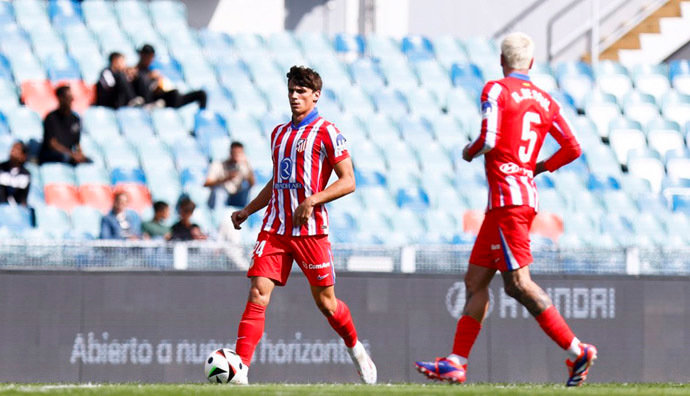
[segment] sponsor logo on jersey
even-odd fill
[[[285,158],[280,162],[279,173],[280,177],[283,179],[288,179],[291,177],[293,168],[292,160],[289,158]]]
[[[302,183],[296,182],[280,182],[278,183],[274,183],[274,188],[279,190],[290,189],[302,189],[303,187]]]
[[[326,263],[316,264],[310,264],[304,263],[303,265],[306,269],[310,269],[310,270],[314,269],[318,270],[319,269],[323,269],[328,268],[332,265],[331,264],[330,262],[324,262]]]
[[[317,280],[319,280],[319,281],[324,279],[328,277],[331,274],[325,274],[323,275],[319,275],[317,276]]]
[[[519,172],[522,168],[520,166],[514,163],[503,163],[499,168],[503,173],[507,174],[511,174]]]
[[[302,152],[306,149],[307,141],[306,139],[300,139],[297,143],[297,152]]]

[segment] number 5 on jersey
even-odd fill
[[[534,112],[526,112],[523,118],[521,140],[528,142],[527,146],[523,145],[520,146],[518,152],[520,161],[524,164],[529,163],[535,146],[538,135],[532,128],[532,124],[538,124],[542,122],[539,114]]]

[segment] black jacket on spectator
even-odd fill
[[[110,68],[106,68],[101,73],[96,88],[97,99],[96,100],[96,105],[108,107],[116,109],[120,107],[125,106],[135,97],[135,93],[131,84],[128,80],[124,72],[113,72]]]
[[[81,123],[80,118],[74,111],[67,115],[59,112],[59,110],[55,110],[47,115],[44,121],[44,130],[43,141],[39,155],[39,163],[54,162],[69,162],[62,153],[54,150],[50,147],[49,142],[51,138],[55,138],[62,145],[72,150],[79,144],[81,132]]]
[[[194,240],[194,235],[193,237],[192,230],[200,227],[196,224],[191,224],[191,227],[187,227],[181,222],[177,222],[171,227],[170,232],[170,239],[178,241],[189,241]]]
[[[0,203],[6,203],[13,202],[17,204],[26,205],[31,180],[31,176],[27,169],[23,166],[14,166],[8,161],[6,162],[0,163]]]
[[[154,79],[150,77],[150,70],[139,67],[137,71],[137,75],[132,83],[136,95],[142,97],[145,103],[151,103],[163,98],[166,107],[178,108],[185,105],[196,101],[201,109],[206,108],[207,98],[205,91],[201,90],[192,91],[183,95],[176,89],[165,91],[158,89],[158,80]]]

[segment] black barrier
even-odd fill
[[[203,381],[203,360],[210,351],[221,346],[232,347],[248,289],[248,279],[236,273],[182,272],[54,272],[0,271],[0,381],[43,382],[196,382]],[[591,381],[688,381],[689,356],[687,331],[690,327],[690,283],[687,278],[575,277],[535,275],[536,280],[547,290],[580,339],[597,344],[600,356],[590,375]],[[380,382],[415,382],[424,380],[413,368],[413,361],[449,353],[456,321],[465,299],[461,275],[339,274],[335,291],[350,306],[360,337],[377,364]],[[251,382],[355,382],[358,378],[342,343],[315,307],[303,275],[295,273],[286,287],[276,289],[267,313],[266,334],[257,348],[250,374]],[[468,381],[513,382],[564,382],[566,375],[563,352],[545,336],[524,309],[503,293],[498,276],[491,285],[491,308],[470,360]]]

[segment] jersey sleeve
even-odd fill
[[[351,157],[347,148],[347,140],[333,124],[329,124],[325,128],[326,133],[324,134],[323,143],[325,150],[327,160],[331,166],[345,159]]]
[[[579,157],[582,152],[578,141],[568,122],[562,114],[560,107],[556,104],[558,106],[549,132],[560,145],[560,149],[545,161],[545,167],[548,171],[552,172],[573,161]]]
[[[501,125],[503,100],[505,89],[502,85],[497,82],[493,81],[486,84],[481,95],[481,108],[482,116],[481,131],[479,137],[469,146],[468,151],[473,158],[489,151],[494,148],[499,134],[499,125]]]

